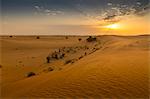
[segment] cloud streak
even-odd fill
[[[59,15],[64,15],[64,12],[60,10],[52,9],[47,9],[42,6],[36,6],[38,5],[34,6],[34,8],[35,8],[37,13],[45,15],[50,15],[54,16]]]
[[[107,3],[107,7],[103,9],[102,10],[104,11],[100,11],[98,7],[97,10],[98,11],[99,11],[97,15],[92,15],[91,12],[87,12],[89,11],[85,8],[84,7],[82,4],[77,4],[76,6],[76,10],[81,14],[87,18],[89,18],[90,20],[90,18],[100,21],[105,21],[109,22],[113,23],[111,22],[116,22],[122,19],[121,18],[121,17],[129,15],[129,16],[132,15],[143,16],[147,14],[148,14],[149,10],[150,12],[150,7],[149,3],[148,3],[144,5],[141,5],[143,4],[139,1],[136,2],[136,3],[132,5],[122,4],[115,3],[109,2]],[[93,12],[96,12],[94,9]]]

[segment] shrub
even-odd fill
[[[62,57],[65,57],[65,54],[63,52]]]
[[[53,54],[52,52],[52,58],[54,59],[58,59],[58,55],[55,51]]]
[[[50,56],[48,56],[46,57],[47,63],[50,63]]]
[[[83,39],[80,38],[77,40],[81,41]]]
[[[40,39],[39,35],[38,37],[37,35],[36,39]]]
[[[65,51],[68,53],[71,51],[69,50]]]
[[[79,60],[84,57],[82,55],[81,57],[80,55]]]
[[[51,66],[50,68],[49,66],[48,71],[53,71],[54,70]]]
[[[68,39],[67,35],[65,38]]]
[[[9,36],[11,38],[14,36]]]
[[[84,55],[86,56],[87,55],[86,51]]]
[[[56,53],[55,55],[55,59],[58,59],[58,55]]]
[[[92,42],[97,40],[97,38],[95,37],[90,36],[86,39],[88,43],[89,42]]]
[[[27,77],[35,76],[36,74],[33,72],[29,72],[27,75]]]
[[[65,54],[63,52],[60,56],[60,60],[61,59],[65,57]]]
[[[68,64],[72,62],[72,60],[68,60],[64,63],[67,64]]]

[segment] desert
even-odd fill
[[[18,36],[13,35],[13,36],[0,36],[1,47],[0,45],[1,53],[1,57],[0,66],[1,72],[1,95],[3,99],[12,98],[16,99],[23,98],[60,98],[92,98],[96,99],[103,98],[118,98],[122,99],[126,98],[133,99],[138,98],[145,99],[149,99],[149,65],[150,39],[150,35],[126,36],[107,35],[93,36],[29,36]]]

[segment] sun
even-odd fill
[[[119,29],[120,27],[120,25],[118,24],[112,24],[105,26],[105,28],[110,29]]]

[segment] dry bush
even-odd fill
[[[83,58],[83,56],[81,56],[80,55],[79,60]]]
[[[53,71],[54,70],[51,66],[50,68],[49,66],[48,71]]]
[[[28,74],[27,72],[27,77],[35,76],[36,74],[33,72],[29,72]]]
[[[72,63],[72,60],[69,60],[65,61],[65,65],[66,64]]]
[[[9,36],[11,38],[14,36]]]
[[[39,35],[38,37],[37,35],[36,39],[40,39]]]
[[[68,36],[64,37],[67,39],[68,39]]]
[[[92,42],[97,40],[97,38],[95,37],[90,36],[86,39],[88,43],[89,42]]]
[[[83,39],[80,38],[77,40],[81,41]]]

